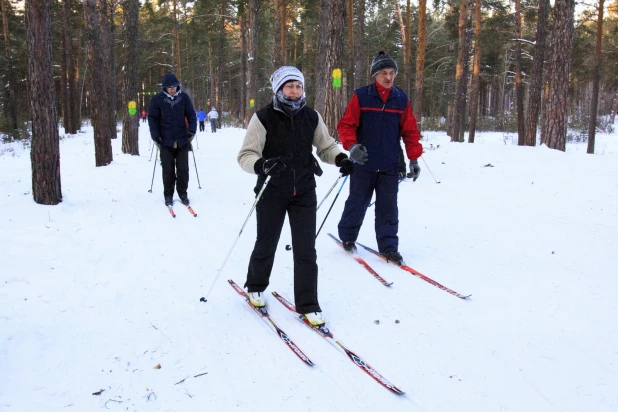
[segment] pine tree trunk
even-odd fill
[[[25,20],[27,33],[28,65],[28,76],[30,83],[30,92],[29,101],[32,120],[31,159],[32,173],[32,184],[33,198],[36,203],[47,205],[56,205],[62,201],[58,126],[53,83],[51,27],[51,0],[27,0],[25,4]]]
[[[541,107],[541,102],[543,87],[543,73],[546,44],[546,29],[550,5],[548,0],[539,0],[536,35],[534,52],[533,65],[528,88],[529,92],[528,99],[528,120],[525,143],[528,146],[535,146],[537,138],[537,131],[539,115]]]
[[[247,6],[248,26],[247,75],[247,97],[245,102],[246,106],[246,113],[244,121],[245,127],[256,110],[258,95],[257,75],[258,67],[257,55],[258,47],[258,27],[259,9],[258,0],[248,0]],[[251,107],[251,100],[254,100],[254,107]]]
[[[182,77],[180,49],[180,41],[178,25],[178,0],[172,0],[173,6],[172,13],[173,25],[173,29],[172,31],[174,39],[174,46],[173,71],[176,75],[179,80],[182,81]]]
[[[467,65],[466,42],[466,30],[468,18],[468,0],[460,0],[458,31],[459,38],[458,55],[456,69],[456,78],[455,80],[456,88],[451,141],[454,142],[459,142],[462,119],[464,115],[463,110],[465,103],[465,94],[466,80],[464,76],[465,66]]]
[[[64,0],[63,5],[63,72],[64,76],[63,89],[63,123],[66,134],[77,134],[76,123],[76,115],[75,111],[76,107],[75,100],[76,96],[75,73],[73,58],[73,47],[72,43],[73,31],[73,20],[71,17],[72,10],[71,5],[71,0]]]
[[[222,102],[224,94],[223,88],[224,82],[223,80],[224,60],[226,45],[226,41],[225,37],[226,33],[226,17],[227,1],[223,0],[220,5],[220,15],[221,13],[218,40],[219,45],[218,56],[218,66],[216,70],[216,102],[215,106],[221,115],[222,110]]]
[[[348,64],[346,90],[346,96],[348,100],[352,97],[352,94],[354,90],[353,86],[354,82],[354,77],[356,76],[355,69],[355,48],[358,47],[355,43],[354,38],[354,26],[353,19],[354,21],[353,6],[353,0],[347,0],[347,17],[348,43],[346,48],[348,60]]]
[[[406,38],[407,40],[405,46],[404,56],[406,71],[406,78],[405,91],[410,97],[411,93],[411,45],[412,39],[411,16],[412,12],[410,0],[407,0],[406,5],[406,21],[405,25],[406,29]]]
[[[598,0],[598,7],[597,11],[598,15],[595,53],[594,66],[592,76],[593,89],[592,92],[590,114],[587,151],[588,154],[594,154],[595,143],[596,125],[598,107],[600,75],[601,70],[602,56],[601,52],[602,50],[603,22],[604,0]]]
[[[321,114],[330,133],[336,137],[336,125],[343,113],[344,98],[342,88],[332,88],[331,76],[335,68],[340,68],[343,60],[343,38],[345,0],[320,0],[320,21],[319,44],[316,65],[317,72],[316,77],[316,88],[315,109]]]
[[[108,0],[98,0],[99,4],[99,29],[101,41],[101,46],[103,55],[102,78],[103,85],[99,85],[98,87],[105,85],[108,87],[102,87],[104,90],[106,104],[102,108],[108,118],[106,124],[108,127],[109,138],[113,139],[117,138],[115,107],[115,91],[116,87],[115,78],[113,74],[112,43],[110,32],[108,4]]]
[[[416,70],[415,89],[413,109],[417,122],[417,129],[422,131],[422,103],[423,91],[424,71],[425,59],[426,37],[426,0],[419,0],[419,7],[418,12],[419,16],[418,29],[418,38],[416,64]]]
[[[566,140],[568,113],[568,94],[574,27],[574,0],[556,0],[553,12],[553,22],[551,52],[548,73],[548,88],[549,92],[545,107],[545,116],[542,131],[542,143],[553,149],[565,151],[566,147]]]
[[[8,0],[0,0],[2,13],[3,25],[4,49],[5,62],[4,76],[5,74],[4,95],[5,99],[4,104],[4,115],[13,131],[18,129],[17,116],[17,103],[15,99],[15,89],[17,85],[15,81],[15,75],[12,66],[12,59],[9,33],[8,10],[11,6]]]
[[[480,40],[481,28],[481,0],[475,0],[475,21],[474,60],[471,97],[470,123],[468,141],[470,143],[474,143],[477,119],[478,115],[480,79],[480,70],[481,48]]]
[[[100,80],[104,78],[104,72],[103,52],[101,43],[100,28],[96,3],[96,0],[84,0],[84,17],[86,28],[86,34],[88,42],[88,66],[89,92],[91,103],[91,117],[94,130],[95,152],[95,163],[97,167],[101,166],[105,166],[111,163],[113,159],[111,141],[109,133],[110,128],[109,124],[110,120],[107,109],[109,104],[107,94],[105,91],[106,87],[101,87]]]
[[[353,85],[354,89],[360,88],[364,84],[367,74],[366,64],[364,60],[364,45],[363,41],[365,34],[365,0],[356,0],[356,18],[358,30],[358,42],[355,49],[355,62],[354,81]]]
[[[407,64],[407,58],[406,54],[407,46],[406,27],[404,26],[403,19],[400,6],[398,0],[394,0],[395,8],[399,23],[402,46],[404,52],[403,67],[399,67],[398,74],[403,77],[401,88],[407,93],[409,92],[407,88],[408,82],[408,76],[409,70]]]
[[[523,146],[525,143],[525,129],[524,106],[524,92],[522,80],[521,63],[521,43],[520,39],[522,34],[521,23],[521,0],[515,0],[515,49],[515,89],[516,97],[517,117],[518,139],[518,145]]]
[[[240,84],[240,103],[239,120],[244,123],[246,115],[247,87],[247,40],[246,35],[247,25],[246,14],[245,1],[241,0],[239,4],[240,26],[241,48],[240,65],[241,63]]]
[[[273,59],[275,68],[283,66],[284,59],[282,55],[284,51],[281,47],[281,41],[282,33],[280,29],[282,23],[281,20],[281,14],[280,9],[282,0],[273,0],[273,15],[274,19],[273,24],[273,33],[274,37],[273,50]]]
[[[122,95],[123,120],[122,137],[122,152],[134,155],[139,155],[138,133],[139,121],[139,112],[132,114],[129,113],[128,106],[129,102],[137,103],[138,71],[138,24],[139,0],[124,0],[122,5],[124,21],[124,46],[125,54]]]

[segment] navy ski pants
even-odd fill
[[[338,227],[339,238],[343,241],[356,241],[368,207],[375,191],[376,195],[375,212],[375,230],[379,253],[398,251],[398,208],[397,204],[398,186],[398,168],[396,167],[390,170],[377,172],[364,170],[356,166],[350,177],[349,195]]]
[[[162,146],[160,148],[160,154],[165,197],[173,197],[175,185],[178,196],[187,196],[187,191],[189,179],[189,167],[188,154],[190,147],[190,143],[180,148],[173,148]]]
[[[274,262],[275,254],[287,212],[291,231],[294,266],[294,287],[295,305],[298,312],[302,314],[321,311],[318,301],[317,291],[318,275],[317,256],[315,246],[316,220],[316,212],[317,202],[315,189],[295,196],[281,194],[267,188],[256,206],[257,222],[257,236],[253,252],[251,254],[245,286],[249,292],[262,292],[267,288]]]

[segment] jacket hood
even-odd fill
[[[177,78],[174,74],[170,73],[165,75],[164,76],[162,82],[162,90],[164,90],[168,87],[172,87],[174,86],[178,87],[178,91],[179,89],[180,91],[181,85]]]

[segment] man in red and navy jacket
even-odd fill
[[[371,67],[371,74],[376,82],[355,91],[337,128],[344,149],[349,150],[351,159],[355,162],[354,169],[350,177],[350,192],[338,228],[339,236],[348,252],[356,252],[355,243],[374,191],[376,195],[375,212],[375,228],[379,252],[395,263],[401,263],[403,259],[398,250],[398,213],[397,198],[399,178],[400,150],[400,137],[403,140],[407,155],[410,160],[410,170],[414,182],[421,172],[417,160],[422,154],[422,146],[419,141],[420,136],[408,97],[402,90],[393,85],[397,71],[397,64],[390,56],[381,51],[374,57]]]

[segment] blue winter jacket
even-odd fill
[[[382,102],[374,83],[355,90],[360,106],[361,111],[360,124],[357,130],[357,142],[365,146],[369,155],[368,160],[364,165],[355,166],[369,171],[388,170],[398,167],[400,162],[400,121],[408,102],[408,96],[401,90],[394,85],[386,103]]]
[[[197,113],[197,117],[198,121],[205,121],[206,117],[206,113],[202,110],[201,110]]]
[[[185,146],[189,141],[188,130],[195,134],[197,127],[196,114],[193,105],[189,96],[180,90],[180,84],[174,74],[168,74],[163,77],[162,88],[163,90],[153,97],[150,104],[148,112],[148,121],[152,140],[160,138],[163,146],[180,148]],[[177,86],[178,90],[174,96],[169,95],[165,89],[171,86]]]

